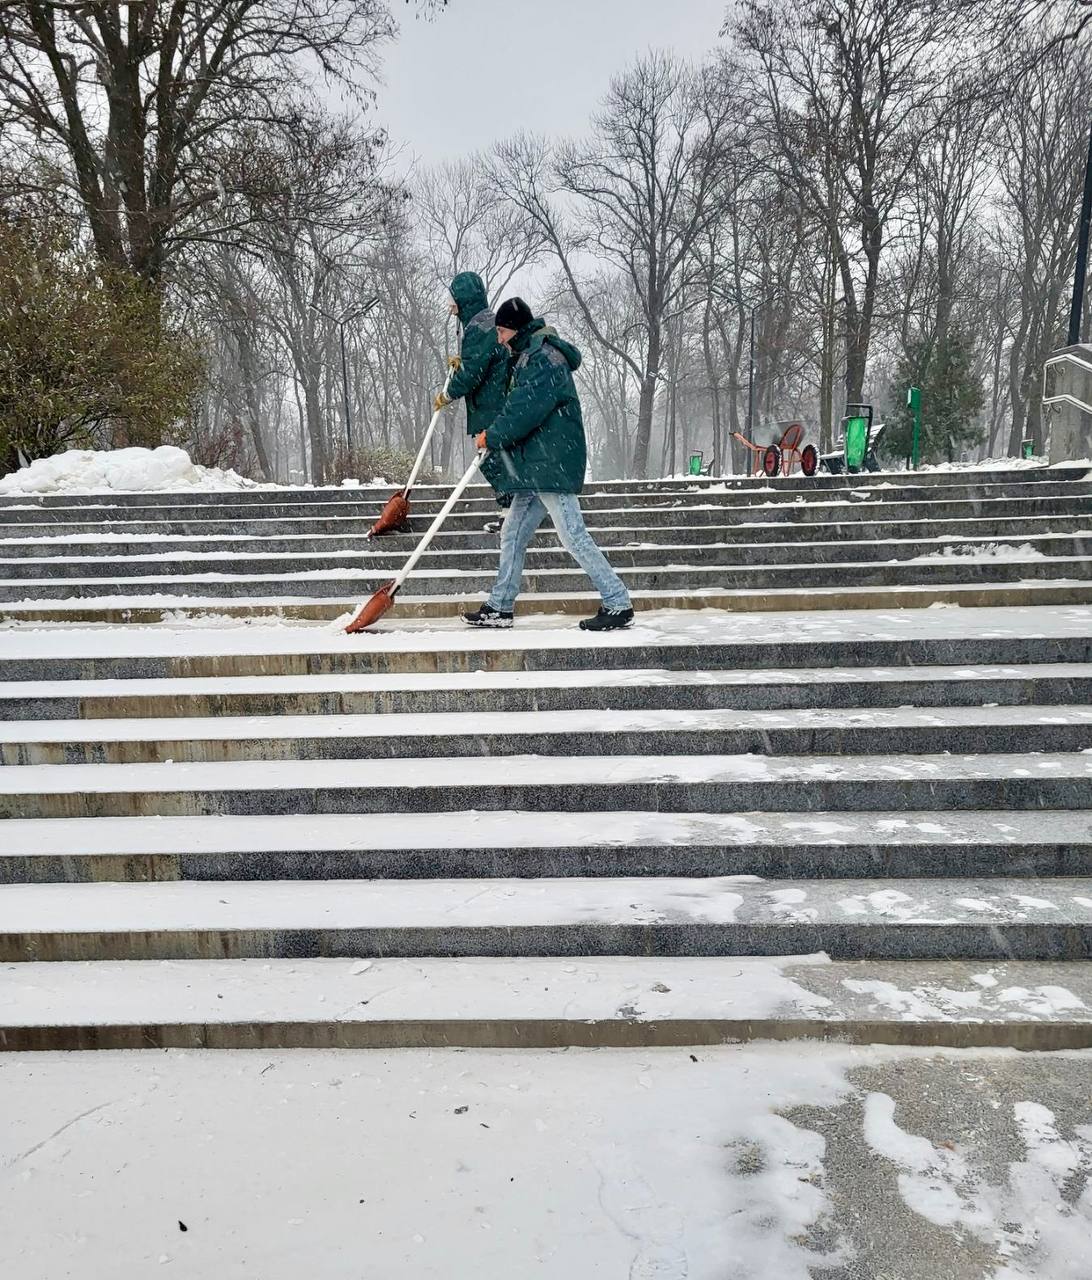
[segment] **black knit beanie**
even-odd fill
[[[495,320],[496,326],[518,331],[531,322],[534,318],[531,309],[521,298],[515,297],[504,301],[497,310]]]

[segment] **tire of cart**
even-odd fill
[[[766,477],[772,478],[777,476],[781,471],[782,459],[782,453],[777,445],[771,444],[765,450],[763,456],[763,471]]]
[[[813,444],[808,444],[802,449],[800,459],[802,472],[807,477],[811,477],[815,475],[819,466],[819,456],[817,448]]]

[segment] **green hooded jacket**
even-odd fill
[[[469,435],[476,435],[490,426],[504,402],[507,384],[508,352],[498,343],[493,310],[489,310],[487,294],[483,281],[476,273],[464,272],[455,276],[449,289],[456,304],[463,332],[460,354],[462,366],[452,374],[447,394],[452,400],[465,397],[467,410],[467,430]]]
[[[580,493],[586,472],[586,442],[580,403],[572,375],[582,362],[579,349],[559,337],[542,319],[535,319],[518,332],[511,344],[514,360],[508,397],[485,437],[490,454],[483,462],[482,471],[498,493],[513,493],[521,491]]]

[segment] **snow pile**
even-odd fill
[[[35,495],[61,493],[184,491],[228,491],[263,487],[233,471],[204,467],[193,463],[185,450],[172,446],[161,446],[153,450],[133,447],[109,451],[73,450],[35,461],[28,466],[0,478],[0,495]]]
[[[981,544],[965,543],[944,546],[938,550],[913,557],[911,562],[942,562],[954,559],[978,561],[999,561],[1024,562],[1044,557],[1043,552],[1028,543],[1015,545],[990,542]]]

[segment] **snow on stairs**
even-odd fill
[[[0,503],[0,572],[14,625],[0,634],[0,1048],[681,1044],[811,1036],[878,1042],[1064,1048],[1092,1044],[1092,608],[1084,607],[1091,486],[1076,470],[792,483],[593,485],[586,507],[634,587],[678,573],[681,586],[648,586],[642,603],[707,604],[735,592],[746,611],[778,590],[805,612],[645,613],[634,631],[588,642],[559,617],[488,635],[410,622],[350,641],[332,629],[280,624],[34,629],[32,619],[142,617],[140,584],[169,585],[160,612],[284,611],[290,574],[352,545],[377,498],[331,491],[45,499],[29,507]],[[496,510],[479,490],[438,548],[424,605],[450,610],[463,602],[453,580],[487,578],[496,543],[480,526]],[[1009,607],[894,612],[892,604],[934,603],[953,594]],[[586,607],[566,576],[562,595],[529,600],[528,613]],[[381,577],[407,538],[356,557]],[[531,575],[567,574],[546,534]],[[220,557],[221,593],[194,569],[202,556]],[[768,576],[762,589],[727,587],[750,564]],[[1065,607],[1017,607],[1047,589]],[[419,523],[442,494],[427,491],[416,509]],[[831,602],[886,610],[826,613]],[[698,566],[716,586],[688,590]],[[338,570],[327,583],[368,587]],[[851,594],[862,565],[874,583]]]
[[[948,603],[973,605],[1092,603],[1092,556],[1088,513],[1092,495],[1092,472],[1079,465],[1039,470],[776,480],[619,482],[591,485],[582,499],[589,525],[614,559],[641,609],[721,607],[750,611],[898,607]],[[188,614],[336,619],[389,579],[443,500],[444,489],[429,486],[416,493],[410,531],[366,546],[363,540],[388,490],[291,490],[212,494],[59,495],[40,499],[0,500],[0,609],[23,620],[151,621]],[[484,528],[500,514],[488,491],[478,485],[461,501],[396,607],[402,617],[451,617],[485,593],[495,569],[498,538]],[[529,554],[521,612],[584,613],[593,603],[581,578],[547,529]]]

